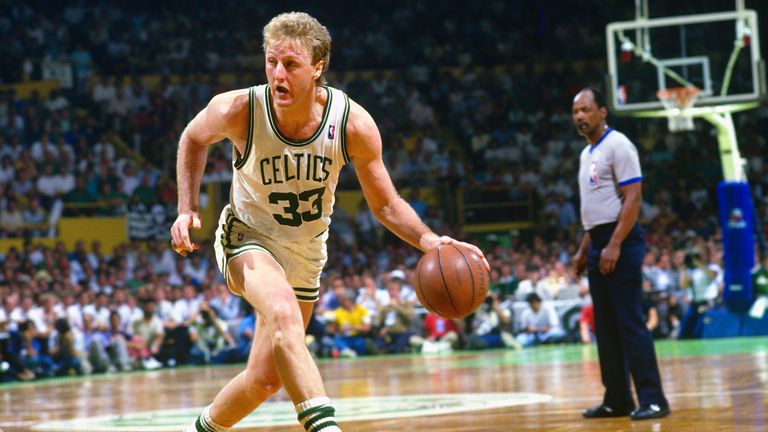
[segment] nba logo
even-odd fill
[[[747,228],[747,223],[744,217],[742,210],[738,208],[734,208],[731,212],[728,219],[728,225],[727,223],[728,228],[733,229],[743,229]]]
[[[242,242],[244,238],[244,234],[242,233],[238,233],[237,238],[238,242]]]
[[[335,135],[335,126],[334,124],[330,124],[328,130],[328,139],[334,139]]]
[[[599,161],[595,160],[593,160],[590,168],[589,183],[591,187],[597,187],[598,185],[598,178],[599,180],[598,173]]]

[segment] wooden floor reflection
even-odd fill
[[[342,424],[345,431],[615,431],[649,432],[670,431],[765,431],[768,385],[768,338],[745,338],[688,342],[662,342],[657,345],[665,389],[673,409],[672,416],[657,421],[633,422],[628,419],[585,420],[579,415],[583,408],[599,403],[602,392],[594,347],[570,346],[544,347],[521,351],[493,351],[434,356],[413,355],[364,359],[321,361],[320,366],[329,396],[339,398],[468,393],[534,393],[552,396],[550,401],[495,409],[416,417],[350,421]],[[239,367],[191,368],[56,380],[41,383],[0,385],[0,431],[36,431],[36,425],[57,420],[137,413],[147,411],[202,407],[208,403],[225,382],[239,371]],[[300,431],[297,425],[270,427],[247,427],[239,430]],[[273,400],[286,400],[286,395],[281,391]],[[134,424],[136,431],[153,426]]]

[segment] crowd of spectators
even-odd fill
[[[275,12],[269,4],[253,5],[250,15],[228,1],[216,9],[171,2],[163,14],[146,14],[142,4],[111,6],[81,2],[50,15],[25,4],[11,5],[9,17],[0,18],[0,75],[5,82],[41,78],[44,61],[68,61],[75,65],[73,88],[20,99],[13,91],[0,93],[0,237],[26,237],[25,246],[0,255],[0,351],[3,379],[30,379],[58,374],[104,372],[177,365],[244,361],[257,319],[247,305],[229,293],[217,269],[209,243],[187,260],[167,249],[167,221],[175,217],[174,161],[177,141],[186,122],[216,93],[262,82],[257,28],[246,16],[265,20]],[[579,88],[602,77],[600,62],[568,63],[575,56],[594,60],[603,55],[598,20],[575,20],[586,8],[525,8],[516,3],[467,4],[459,21],[452,2],[434,2],[428,6],[398,6],[371,26],[325,10],[311,11],[332,30],[335,42],[330,81],[372,112],[384,139],[384,159],[397,186],[408,189],[406,198],[429,226],[441,233],[482,244],[491,265],[491,294],[477,312],[465,320],[451,321],[426,312],[414,298],[412,270],[421,255],[386,231],[372,216],[363,200],[353,215],[338,207],[334,213],[321,296],[306,339],[315,356],[355,356],[375,353],[440,352],[456,349],[519,348],[545,343],[591,341],[588,287],[568,266],[579,238],[576,169],[584,140],[571,131],[570,100]],[[689,134],[668,134],[662,121],[612,119],[608,120],[638,145],[644,170],[644,200],[641,215],[651,245],[644,264],[648,325],[656,337],[697,337],[697,315],[719,304],[722,287],[722,248],[714,187],[721,176],[715,135],[704,122]],[[136,241],[104,252],[99,244],[46,248],[34,239],[56,234],[56,219],[63,215],[151,215],[155,231],[135,238],[164,238],[160,241]],[[471,238],[460,227],[460,188],[479,199],[527,200],[533,209],[531,229]],[[767,108],[736,115],[741,145],[764,233],[768,225]],[[231,149],[225,144],[212,147],[204,181],[226,183],[231,175]],[[416,21],[445,29],[445,38],[405,34]],[[513,64],[515,58],[550,61],[556,54],[563,67],[536,69]],[[541,27],[517,32],[508,19],[526,21],[532,13],[541,19]],[[555,49],[578,33],[581,49],[560,53]],[[353,172],[344,170],[339,187],[356,188]],[[438,201],[429,206],[420,195],[423,187],[433,188]],[[363,13],[358,2],[341,2],[352,14]],[[226,33],[213,24],[231,16]],[[234,72],[234,80],[220,80],[221,71]]]

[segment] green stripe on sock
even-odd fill
[[[325,428],[333,426],[338,427],[338,425],[336,421],[329,421],[317,425],[312,429],[307,432],[316,432],[320,431]]]
[[[327,421],[327,419],[335,420],[334,418],[335,414],[333,409],[328,412],[322,412],[308,419],[304,425],[305,429],[309,430],[315,425]]]
[[[306,418],[316,413],[321,412],[327,412],[328,409],[333,410],[333,408],[327,405],[319,405],[321,406],[316,406],[308,408],[298,414],[298,420],[301,422]]]
[[[195,429],[199,432],[212,432],[204,426],[202,422],[202,413],[197,419],[195,422]]]

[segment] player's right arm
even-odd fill
[[[171,229],[172,246],[176,252],[184,256],[198,248],[190,239],[189,228],[200,229],[201,223],[199,212],[199,191],[207,158],[208,146],[228,137],[242,155],[244,151],[249,111],[247,88],[216,95],[204,109],[200,111],[184,130],[180,138],[177,159],[178,216]]]

